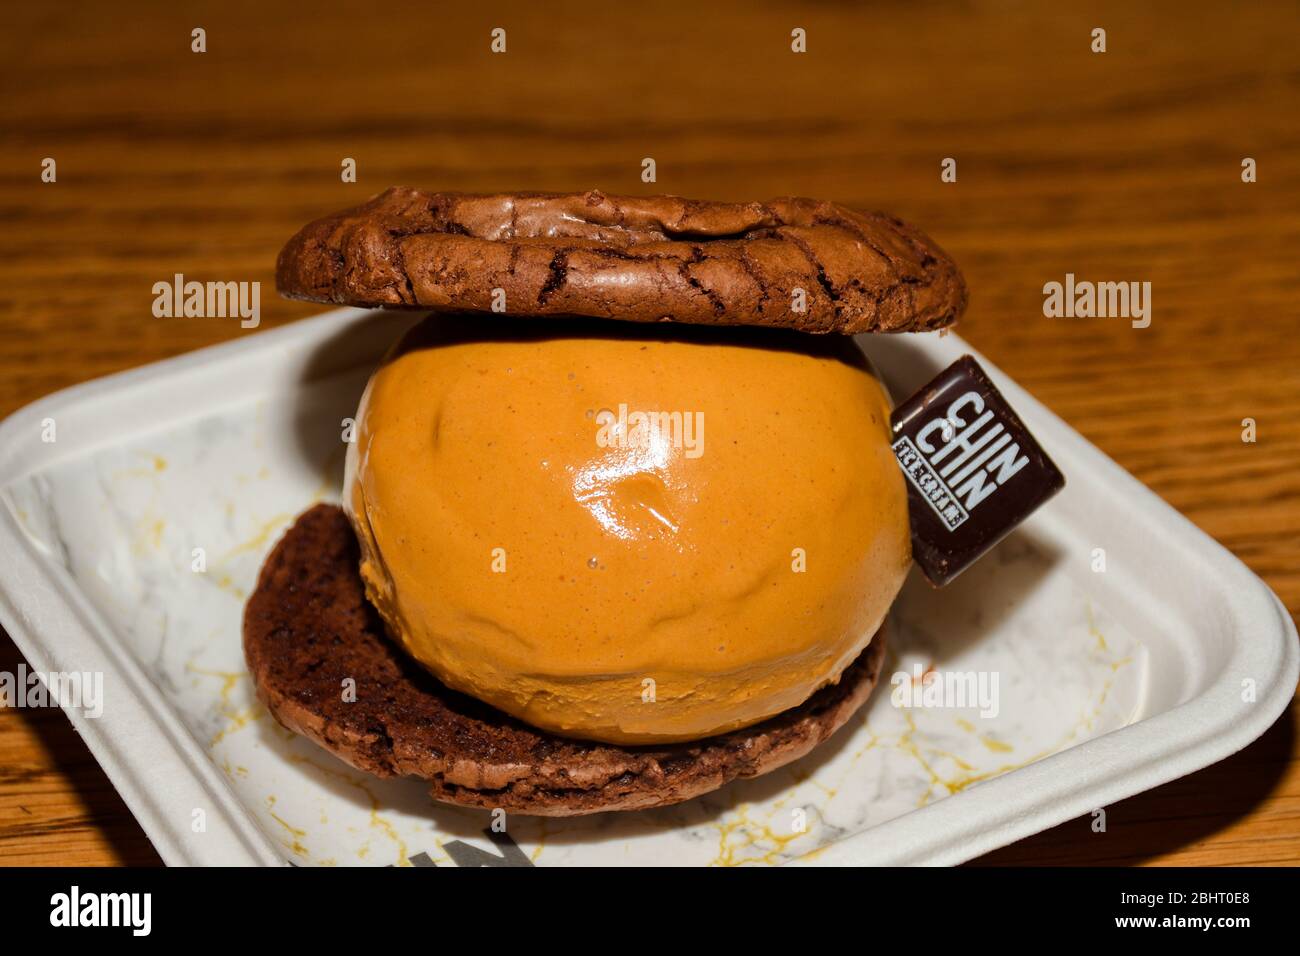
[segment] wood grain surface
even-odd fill
[[[0,415],[77,382],[246,334],[233,319],[153,319],[151,286],[180,272],[190,279],[261,280],[263,329],[321,311],[272,295],[276,250],[301,223],[397,183],[449,190],[586,189],[736,199],[802,194],[891,211],[920,225],[956,256],[970,283],[971,305],[960,332],[1090,440],[1244,560],[1300,613],[1300,42],[1300,8],[1290,3],[885,4],[462,4],[393,3],[369,4],[26,4],[7,7],[0,56]],[[1077,820],[983,858],[988,863],[1294,864],[1300,861],[1300,758],[1294,706],[1260,741],[1221,764],[1110,808],[1105,838]],[[0,864],[157,863],[156,854],[60,712],[0,711]],[[1152,282],[1152,325],[1134,330],[1125,319],[1045,319],[1042,285],[1069,272],[1085,279]],[[0,669],[14,670],[21,656],[4,637]],[[1090,52],[1092,28],[1107,29],[1107,53]],[[957,183],[940,182],[942,158],[957,159]],[[490,30],[507,29],[507,52],[490,52]],[[1241,182],[1242,158],[1258,161],[1258,183]],[[807,30],[807,53],[790,52],[792,28]],[[343,158],[357,160],[358,183],[340,182]],[[644,157],[656,159],[658,183],[640,182]],[[191,53],[192,28],[206,29],[207,53]],[[43,158],[57,160],[57,183],[40,182]],[[1258,421],[1258,442],[1240,440],[1245,417]]]

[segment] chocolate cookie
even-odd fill
[[[659,746],[620,746],[574,740],[539,731],[482,703],[448,689],[400,651],[384,634],[382,623],[364,596],[355,537],[341,508],[319,504],[301,515],[268,557],[244,616],[244,651],[260,699],[284,726],[308,737],[353,766],[379,776],[412,776],[426,779],[436,800],[549,817],[645,808],[679,802],[713,790],[734,779],[764,773],[803,756],[845,723],[870,694],[883,663],[884,639],[880,632],[836,684],[822,689],[802,705],[755,726],[700,741]],[[343,700],[344,679],[355,680],[356,702]]]
[[[966,287],[953,261],[921,232],[885,214],[856,212],[824,201],[796,198],[738,204],[687,200],[671,196],[625,197],[599,193],[462,195],[393,187],[363,205],[310,223],[286,244],[277,262],[277,289],[288,297],[365,307],[405,307],[443,310],[500,311],[519,316],[574,315],[648,322],[778,326],[819,333],[906,332],[934,330],[954,323],[966,305]]]

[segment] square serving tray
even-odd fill
[[[0,423],[0,620],[36,671],[102,671],[105,701],[98,719],[70,707],[70,718],[168,864],[358,865],[571,864],[954,864],[1211,764],[1258,738],[1285,708],[1297,685],[1296,626],[1263,581],[981,358],[987,370],[1069,479],[1065,490],[956,582],[939,593],[914,574],[892,612],[892,641],[880,687],[862,712],[825,745],[792,766],[673,808],[560,820],[510,817],[505,835],[492,833],[489,813],[432,804],[418,780],[373,780],[280,728],[257,703],[244,668],[239,632],[243,605],[266,553],[298,512],[339,492],[343,455],[340,432],[379,356],[418,315],[341,310],[69,389],[36,402]],[[999,711],[894,707],[890,675],[919,668],[998,675]],[[930,334],[860,339],[897,396],[908,394],[970,348],[958,336]]]

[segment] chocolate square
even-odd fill
[[[928,579],[938,587],[949,583],[1064,486],[1064,477],[974,359],[966,354],[894,410],[892,417],[894,453],[907,479],[913,555]]]

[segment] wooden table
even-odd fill
[[[961,333],[1098,446],[1243,559],[1277,591],[1293,615],[1300,610],[1300,129],[1300,12],[1293,4],[1149,4],[1007,5],[685,4],[680,6],[588,4],[465,5],[459,13],[401,0],[382,5],[316,5],[290,13],[265,3],[171,4],[136,14],[107,4],[19,5],[8,10],[0,47],[0,415],[67,385],[247,333],[227,319],[153,319],[151,284],[172,277],[262,281],[264,328],[320,311],[271,295],[277,248],[303,222],[398,182],[454,190],[585,189],[740,199],[795,193],[888,209],[923,226],[963,264],[973,296]],[[1263,739],[1226,762],[1111,808],[1105,839],[1080,819],[991,855],[985,863],[1300,863],[1300,766],[1294,705]],[[0,863],[148,863],[158,857],[59,712],[0,711]],[[1085,279],[1152,282],[1153,322],[1044,318],[1042,286],[1069,273]],[[1258,183],[1241,182],[1242,157],[1258,161]],[[0,668],[13,671],[20,656],[5,637]],[[640,182],[644,157],[656,159],[658,183]],[[491,53],[491,29],[506,28],[506,53]],[[940,182],[943,158],[957,159],[957,182]],[[1094,27],[1107,30],[1107,53],[1090,52]],[[345,157],[357,160],[358,183],[340,182]],[[41,183],[43,158],[57,160],[57,183]],[[807,30],[807,53],[790,51],[793,28]],[[205,28],[207,53],[191,52],[192,28]],[[1240,440],[1245,417],[1258,421],[1258,442]]]

